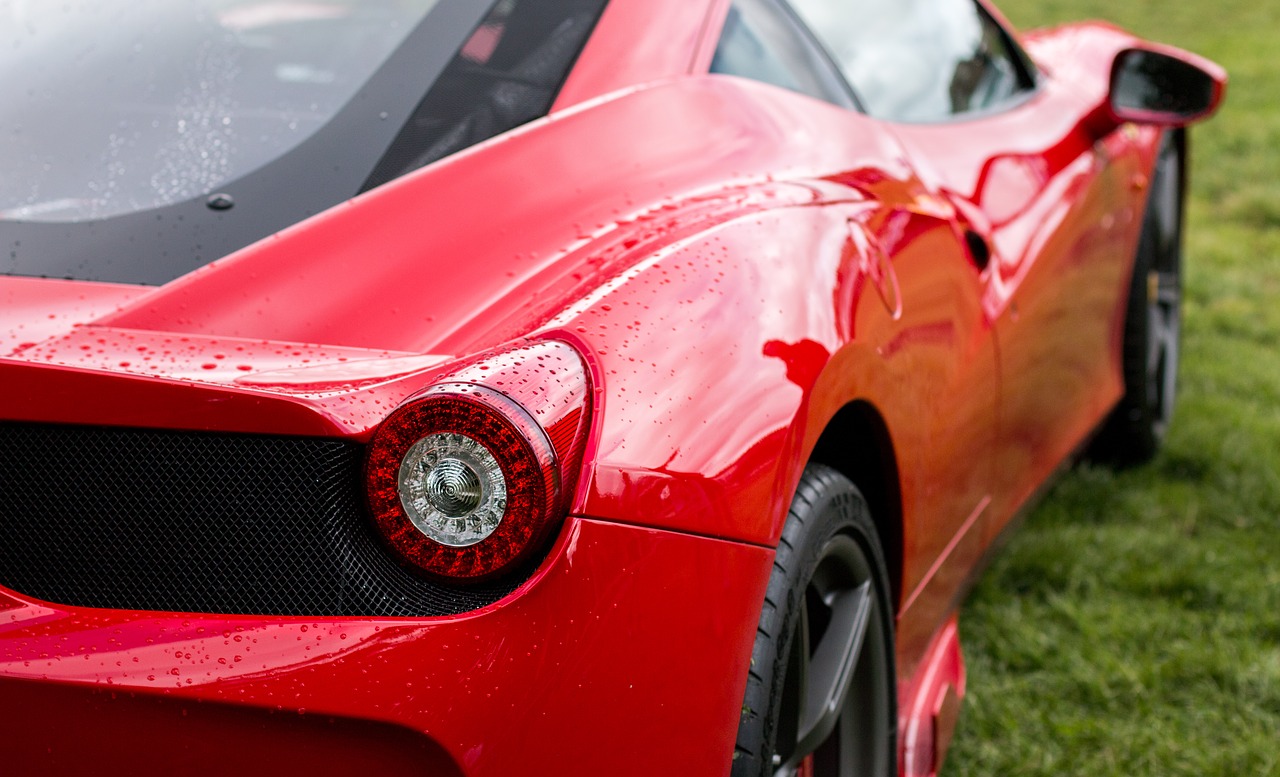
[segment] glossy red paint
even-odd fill
[[[152,291],[149,287],[99,283],[81,283],[69,284],[63,281],[32,278],[4,277],[0,284],[0,356],[11,356],[48,339],[69,333],[74,327],[111,313],[129,301]]]
[[[663,80],[685,77],[691,73],[706,72],[715,46],[716,35],[729,5],[729,0],[710,0],[706,2],[688,2],[684,0],[649,0],[645,2],[612,2],[608,5],[578,63],[570,74],[553,107],[555,112],[620,91]]]
[[[1080,121],[1093,108],[1068,85],[1045,78],[1037,94],[1021,106],[957,126],[905,126],[895,128],[914,156],[929,159],[929,184],[946,194],[965,217],[961,226],[990,248],[991,264],[983,276],[982,309],[993,328],[1001,359],[1001,437],[989,493],[994,498],[978,536],[991,535],[1074,448],[1078,447],[1122,393],[1117,351],[1128,266],[1115,258],[1134,255],[1142,206],[1127,182],[1146,163],[1141,149],[1152,147],[1154,134],[1130,142],[1122,136],[1101,139]],[[972,543],[961,567],[971,567],[984,542]],[[964,143],[945,143],[959,128],[968,133]],[[947,580],[942,587],[956,591],[956,580]]]
[[[910,680],[899,685],[901,746],[901,770],[903,777],[932,777],[940,771],[965,691],[966,674],[956,620],[953,616],[933,637],[920,668]]]
[[[1159,129],[1116,126],[1100,116],[1115,54],[1139,41],[1105,26],[1074,26],[1025,38],[1043,76],[1035,96],[1009,111],[943,126],[893,126],[770,86],[705,74],[727,1],[613,0],[549,116],[366,194],[158,289],[0,277],[0,416],[13,420],[321,436],[368,441],[397,407],[443,380],[464,378],[503,390],[479,371],[511,344],[560,340],[581,352],[593,390],[577,436],[582,466],[564,474],[569,519],[552,554],[532,580],[499,604],[461,617],[413,620],[259,618],[81,610],[0,594],[0,725],[25,744],[17,770],[36,772],[104,754],[148,753],[160,770],[195,753],[284,768],[310,757],[318,769],[344,765],[365,748],[450,774],[572,773],[651,774],[679,763],[690,774],[725,773],[732,751],[752,641],[773,554],[798,478],[824,431],[851,402],[870,409],[886,430],[898,501],[883,519],[897,522],[898,664],[908,774],[931,774],[964,680],[953,613],[978,560],[1019,507],[1110,410],[1122,392],[1119,351],[1124,301]],[[542,366],[517,362],[500,367],[512,391],[556,382]],[[95,733],[77,740],[49,727],[61,718]],[[138,739],[167,720],[179,735],[163,742]],[[208,740],[238,742],[240,753],[200,750]],[[619,739],[663,745],[620,751]]]
[[[317,764],[321,775],[376,764],[364,755],[398,766],[423,758],[409,773],[485,775],[654,774],[677,762],[693,774],[720,773],[730,761],[760,599],[773,554],[770,549],[574,518],[566,525],[552,555],[534,578],[504,602],[464,616],[428,620],[260,618],[86,610],[30,603],[9,595],[0,619],[0,725],[11,744],[5,755],[6,774],[98,773],[103,764],[131,763],[130,768],[213,773],[245,765],[260,773]],[[617,734],[646,746],[621,751]],[[67,736],[70,722],[86,736]]]

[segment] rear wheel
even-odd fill
[[[1163,442],[1172,418],[1176,396],[1181,328],[1183,200],[1183,146],[1181,134],[1167,132],[1161,144],[1151,184],[1128,301],[1123,346],[1125,395],[1102,429],[1091,450],[1092,458],[1123,467],[1151,460]]]
[[[802,477],[781,538],[755,642],[733,764],[733,777],[810,777],[896,777],[896,706],[893,664],[892,608],[881,547],[864,499],[852,483],[830,468],[811,464]]]

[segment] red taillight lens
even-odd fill
[[[588,382],[580,356],[563,342],[543,341],[502,353],[460,372],[402,405],[380,426],[371,443],[367,465],[369,500],[375,523],[388,544],[405,562],[429,575],[457,582],[480,581],[513,569],[539,549],[562,520],[568,491],[573,487],[586,433]]]

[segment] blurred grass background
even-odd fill
[[[969,694],[943,777],[1002,775],[1280,775],[1280,63],[1280,0],[996,0],[1020,30],[1093,17],[1110,20],[1144,37],[1191,49],[1225,65],[1232,77],[1227,103],[1217,118],[1193,131],[1180,400],[1165,451],[1149,466],[1121,473],[1083,466],[1070,473],[1032,515],[988,571],[963,609],[961,627],[969,669]]]

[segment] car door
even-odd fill
[[[994,499],[985,531],[991,537],[1085,438],[1107,410],[1105,398],[1117,388],[1108,358],[1116,335],[1118,290],[1122,285],[1124,232],[1110,215],[1117,211],[1118,173],[1106,164],[1108,150],[1082,127],[1083,105],[1069,87],[1039,73],[997,15],[978,0],[792,0],[801,9],[821,9],[836,20],[835,5],[856,9],[857,22],[828,33],[832,50],[868,112],[891,123],[930,188],[953,205],[955,227],[982,273],[984,311],[995,331],[1000,360],[1000,442],[994,469]]]

